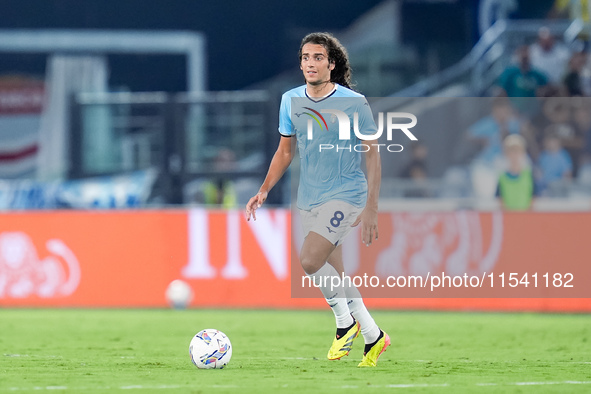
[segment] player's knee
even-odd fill
[[[321,267],[324,262],[320,262],[305,255],[300,258],[301,265],[304,270],[306,274],[310,275],[316,273]]]

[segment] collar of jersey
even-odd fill
[[[307,91],[306,87],[304,87],[304,91],[307,98],[315,103],[321,102],[322,101],[332,96],[337,90],[337,84],[335,83],[334,89],[328,94],[318,99],[311,98],[307,93]]]

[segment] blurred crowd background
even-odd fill
[[[310,31],[331,31],[348,48],[357,90],[368,97],[375,113],[389,111],[417,114],[416,142],[403,141],[404,152],[383,154],[382,206],[450,208],[562,209],[591,209],[591,63],[589,52],[591,2],[587,0],[382,0],[359,1],[340,7],[331,2],[222,2],[111,0],[54,0],[22,2],[7,0],[1,5],[0,20],[0,209],[107,208],[202,205],[230,208],[242,206],[259,188],[279,139],[277,129],[280,94],[303,83],[297,60],[300,39]],[[293,172],[270,195],[269,204],[290,205]]]

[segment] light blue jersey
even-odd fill
[[[299,209],[309,210],[331,200],[342,200],[356,207],[365,207],[367,193],[367,182],[361,167],[361,152],[366,150],[362,143],[369,145],[374,141],[361,141],[354,133],[354,114],[358,113],[358,129],[361,134],[370,135],[375,134],[377,130],[371,110],[364,96],[335,83],[336,88],[330,96],[320,99],[313,99],[307,96],[305,84],[283,94],[281,103],[279,129],[280,134],[286,137],[296,136],[297,140],[301,165],[297,205]],[[339,119],[335,114],[327,113],[330,109],[345,112],[349,120],[349,130],[350,139],[341,139],[339,133]]]

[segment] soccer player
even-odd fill
[[[305,272],[321,290],[336,318],[336,335],[328,353],[328,359],[335,360],[349,354],[354,340],[361,332],[365,342],[364,356],[358,367],[375,367],[379,357],[390,344],[390,337],[379,328],[366,308],[358,290],[353,286],[333,288],[329,280],[322,279],[343,275],[342,242],[353,226],[361,224],[362,242],[368,246],[378,237],[377,215],[381,172],[379,152],[369,144],[357,149],[351,149],[359,140],[354,134],[350,140],[339,139],[341,119],[321,111],[329,109],[338,110],[347,115],[350,121],[357,120],[357,129],[361,134],[374,135],[377,129],[367,102],[363,96],[351,90],[351,71],[346,50],[335,37],[327,33],[311,33],[302,40],[299,52],[300,67],[306,83],[285,93],[281,101],[279,131],[282,137],[272,160],[266,177],[258,193],[246,205],[246,218],[256,220],[256,211],[265,201],[269,192],[279,180],[289,166],[295,154],[295,142],[297,141],[301,163],[300,182],[298,192],[298,204],[306,237],[300,255],[300,262]],[[365,151],[367,180],[361,168],[361,151]],[[312,138],[308,129],[315,125],[316,131]]]

